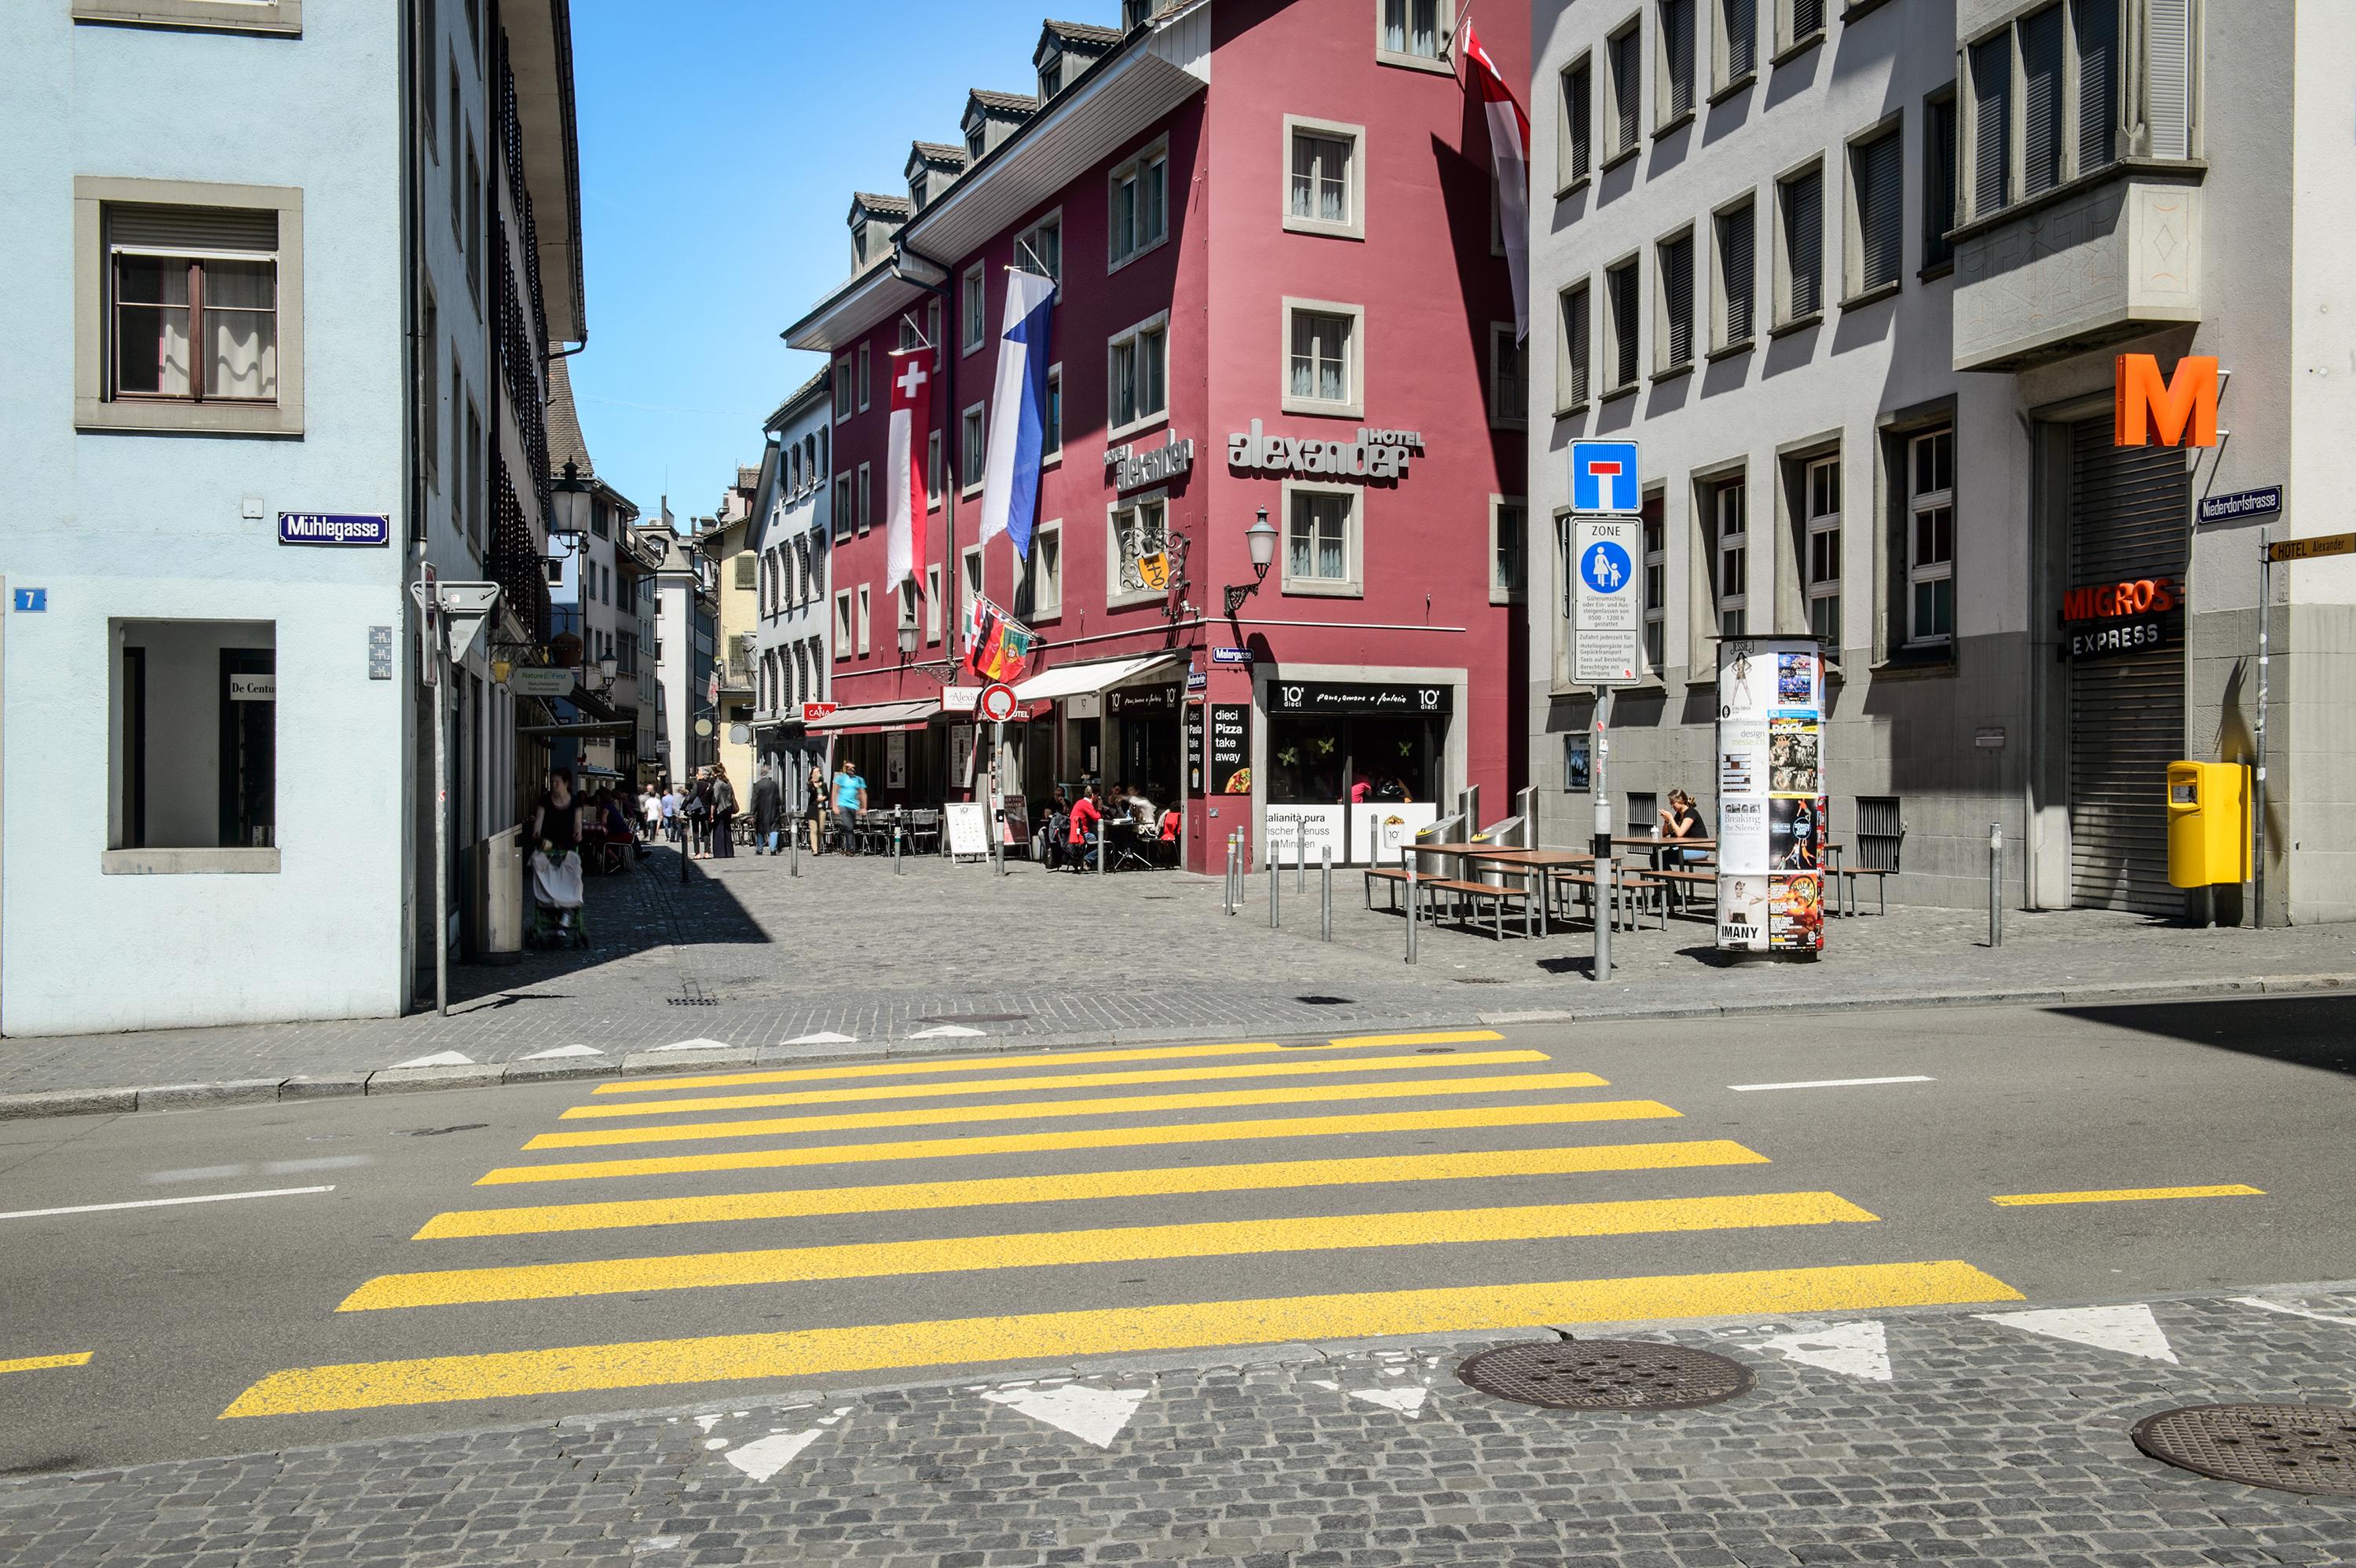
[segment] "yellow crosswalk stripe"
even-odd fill
[[[0,1360],[0,1374],[80,1366],[87,1364],[92,1360],[94,1352],[77,1352]]]
[[[1565,1324],[1857,1311],[2024,1299],[2006,1284],[1958,1260],[1217,1301],[575,1346],[290,1369],[261,1379],[224,1410],[222,1419],[753,1380],[840,1377],[859,1372],[1259,1344],[1517,1329]]]
[[[1260,1118],[1151,1126],[1074,1129],[1049,1132],[867,1143],[504,1167],[477,1179],[477,1186],[599,1179],[1095,1149],[1531,1126],[1679,1117],[1680,1113],[1656,1102],[1638,1100],[1503,1105],[1303,1117]]]
[[[2249,1185],[2233,1185],[2067,1191],[1993,1196],[1989,1201],[2001,1206],[2034,1206],[2151,1200],[2238,1196],[2265,1196],[2264,1191]]]
[[[858,1103],[1141,1084],[1402,1071],[1427,1072],[1440,1065],[1414,1055],[1297,1059],[1280,1061],[1035,1075],[944,1083],[922,1083],[576,1106],[562,1111],[561,1119],[595,1119],[815,1104]],[[1520,1050],[1466,1053],[1444,1064],[1450,1067],[1520,1065],[1551,1061],[1544,1051]]]
[[[958,1106],[541,1134],[526,1143],[525,1150],[790,1135],[853,1130],[1280,1104],[1301,1104],[1333,1101],[1494,1093],[1608,1086],[1607,1081],[1586,1072],[1306,1086],[1035,1102],[984,1106]]]
[[[1095,1200],[1370,1184],[1687,1168],[1768,1163],[1765,1157],[1730,1140],[1697,1140],[1499,1151],[1306,1160],[766,1191],[443,1212],[419,1229],[412,1240],[437,1240]]]
[[[771,1249],[395,1274],[370,1279],[338,1305],[342,1312],[817,1281],[1337,1250],[1445,1245],[1874,1221],[1879,1218],[1829,1191],[1766,1194],[1184,1223]]]
[[[739,1087],[757,1084],[833,1081],[1122,1062],[1186,1060],[1251,1054],[1285,1054],[1325,1048],[1308,1044],[1258,1041],[1038,1052],[1016,1055],[983,1054],[909,1061],[901,1061],[612,1082],[598,1084],[592,1093],[602,1095],[667,1092],[682,1089]],[[1496,1041],[1504,1037],[1494,1030],[1481,1029],[1345,1038],[1326,1042],[1327,1046],[1398,1047]]]

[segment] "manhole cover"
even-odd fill
[[[1477,1353],[1460,1365],[1459,1377],[1476,1390],[1522,1403],[1566,1410],[1646,1410],[1690,1408],[1721,1402],[1751,1391],[1755,1379],[1744,1364],[1713,1353],[1665,1343],[1591,1340],[1513,1344]]]
[[[2356,1409],[2283,1404],[2214,1404],[2178,1408],[2145,1418],[2130,1434],[2136,1446],[2154,1458],[2210,1477],[2304,1494],[2356,1497]]]
[[[980,1014],[928,1016],[918,1019],[917,1022],[937,1025],[972,1025],[1024,1021],[1030,1016],[1017,1013]]]

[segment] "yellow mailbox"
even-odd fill
[[[2238,763],[2179,761],[2169,764],[2167,779],[2169,876],[2172,885],[2187,889],[2243,882],[2248,877],[2251,836],[2248,816],[2247,769]]]

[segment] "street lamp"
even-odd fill
[[[601,682],[601,689],[609,690],[616,681],[618,673],[618,656],[609,655],[600,658],[597,663]]]
[[[1248,584],[1225,586],[1224,591],[1225,614],[1233,620],[1246,600],[1258,592],[1273,561],[1280,533],[1269,522],[1267,507],[1258,508],[1255,523],[1245,533],[1255,574],[1254,581]]]
[[[552,545],[562,540],[568,555],[578,549],[588,532],[594,502],[588,485],[580,476],[576,463],[567,460],[561,477],[552,483],[552,514],[548,530]]]

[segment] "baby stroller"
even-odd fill
[[[1071,853],[1067,844],[1069,817],[1067,814],[1051,810],[1045,814],[1041,830],[1040,861],[1044,869],[1051,871],[1064,868],[1069,861]]]
[[[581,950],[589,947],[584,907],[583,869],[579,852],[571,850],[552,859],[545,850],[535,850],[530,859],[532,919],[526,939],[527,945],[544,949],[568,945]]]

